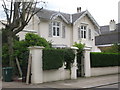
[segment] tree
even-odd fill
[[[5,27],[7,38],[8,43],[7,41],[8,46],[9,58],[10,62],[9,64],[10,66],[14,66],[13,55],[13,37],[18,33],[23,30],[26,25],[27,25],[34,15],[42,9],[43,8],[38,9],[37,7],[36,9],[36,6],[38,2],[33,0],[30,2],[24,2],[21,0],[18,2],[13,1],[15,0],[11,0],[10,4],[11,5],[7,6],[5,0],[3,0],[3,4],[2,4],[6,17],[7,23],[1,22]],[[45,3],[44,1],[43,3]]]

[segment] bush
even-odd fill
[[[74,61],[75,55],[73,50],[69,49],[63,49],[64,53],[64,60],[66,63],[66,69],[70,69],[71,67],[71,63],[75,62]]]
[[[115,66],[120,66],[119,62],[120,64],[120,54],[116,53],[100,53],[92,52],[90,53],[91,67],[102,67]]]
[[[77,53],[77,65],[79,70],[81,70],[81,58],[82,58],[85,45],[86,44],[78,43],[74,42],[76,43],[72,46],[74,46],[78,48]]]
[[[9,65],[9,59],[8,61],[9,57],[8,50],[8,45],[6,44],[5,43],[3,47],[2,45],[2,66],[4,67],[8,67]]]
[[[44,70],[57,69],[63,66],[63,63],[66,62],[66,69],[70,69],[71,67],[71,63],[75,62],[74,61],[75,55],[73,51],[74,50],[68,49],[44,49],[43,52],[43,68]]]
[[[47,48],[51,48],[50,47],[49,41],[48,43],[47,40],[35,34],[31,33],[27,33],[25,37],[25,41],[27,42],[28,46],[43,46]]]
[[[43,70],[57,69],[61,67],[62,67],[64,59],[64,52],[62,50],[58,49],[44,49],[43,52]]]

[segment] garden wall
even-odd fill
[[[116,53],[100,53],[92,52],[91,54],[90,52],[91,64],[91,76],[97,76],[101,75],[114,74],[120,73],[120,72],[117,72],[120,70],[118,70],[120,67],[120,63],[119,65],[120,60],[119,56],[120,58],[120,54]]]
[[[70,70],[62,69],[61,68],[57,70],[47,70],[43,71],[43,82],[47,82],[61,80],[70,79]]]
[[[91,68],[91,76],[97,76],[102,75],[115,74],[120,73],[120,71],[117,69],[120,68],[120,67],[116,66],[112,67],[103,67]],[[119,71],[119,72],[118,73],[118,71]]]

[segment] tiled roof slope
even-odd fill
[[[43,9],[37,13],[37,15],[40,19],[41,18],[45,19],[50,20],[51,17],[58,14],[59,12],[63,17],[64,15],[65,20],[66,19],[70,24],[71,22],[70,18],[71,20],[70,16],[71,14],[64,13],[62,12],[53,11],[51,10]],[[74,14],[72,14],[72,23],[76,21],[85,11],[82,11],[82,12]]]
[[[120,43],[120,23],[119,23],[117,24],[116,25],[116,30],[112,31],[109,30],[109,26],[107,25],[105,26],[101,26],[100,31],[101,31],[101,35],[100,36],[96,36],[95,39],[95,44],[98,45],[102,45],[111,44]]]

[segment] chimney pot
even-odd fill
[[[112,20],[110,20],[109,29],[110,31],[114,31],[116,28],[116,23],[114,19]]]
[[[77,13],[80,13],[81,11],[81,7],[77,7]]]

